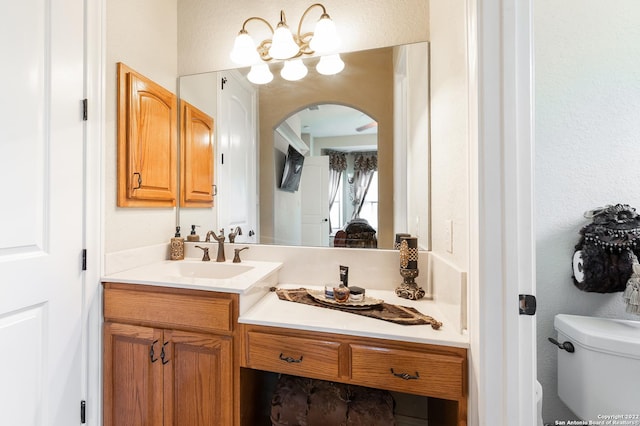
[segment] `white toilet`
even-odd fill
[[[540,382],[536,381],[535,387],[536,409],[536,426],[544,426],[542,416],[542,408],[543,390]]]
[[[561,314],[555,316],[554,326],[558,333],[559,343],[570,342],[576,350],[572,353],[564,349],[558,349],[558,396],[582,421],[603,420],[602,416],[615,414],[624,415],[640,415],[640,321],[621,320]]]

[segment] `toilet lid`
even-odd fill
[[[581,345],[594,350],[640,359],[640,321],[623,320],[563,314],[559,314],[555,316],[554,325],[555,329]]]

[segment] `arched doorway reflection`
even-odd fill
[[[346,228],[350,222],[363,222],[370,226],[375,234],[378,224],[378,195],[377,166],[378,144],[377,121],[364,112],[348,106],[333,104],[315,104],[290,114],[274,131],[274,153],[276,189],[274,199],[274,240],[276,244],[315,246],[328,246],[341,245],[341,239],[335,240],[335,235]],[[300,185],[292,190],[290,173],[294,170],[292,157],[304,156],[302,167],[294,167],[301,170]],[[376,247],[369,243],[366,247]]]

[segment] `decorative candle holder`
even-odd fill
[[[394,249],[399,251],[401,242],[404,238],[408,238],[412,236],[411,235],[407,233],[396,233],[395,236]]]
[[[413,300],[421,299],[425,295],[425,291],[415,283],[415,278],[419,275],[418,262],[418,250],[417,237],[412,237],[400,236],[400,242],[399,246],[400,254],[400,274],[403,278],[403,282],[395,290],[397,296],[408,299]]]

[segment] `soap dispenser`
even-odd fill
[[[170,256],[171,260],[184,260],[184,239],[180,235],[180,226],[176,226],[176,231],[174,236],[171,240],[170,247]]]
[[[187,241],[190,242],[199,242],[200,240],[200,236],[197,234],[195,228],[199,225],[191,225],[191,230],[190,235],[187,236]]]

